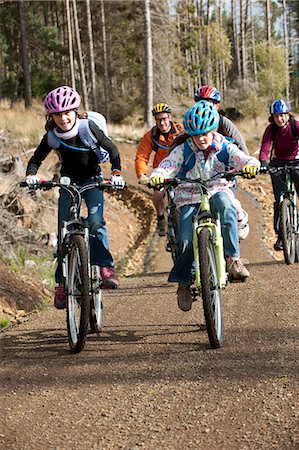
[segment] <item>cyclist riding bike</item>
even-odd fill
[[[68,86],[61,86],[49,92],[45,98],[44,103],[46,115],[46,132],[32,157],[29,161],[26,172],[26,181],[29,187],[33,188],[39,181],[37,174],[39,168],[44,160],[53,149],[53,138],[58,140],[57,150],[61,163],[61,176],[67,177],[80,186],[87,184],[98,177],[102,179],[98,149],[101,147],[109,153],[111,165],[111,182],[117,188],[123,188],[125,184],[121,172],[121,165],[119,151],[115,145],[93,121],[87,119],[89,127],[97,142],[96,148],[88,146],[83,141],[80,132],[86,113],[81,115],[77,112],[81,102],[79,93],[75,90]],[[114,266],[114,261],[109,249],[106,225],[103,215],[104,200],[103,192],[95,188],[86,192],[84,197],[88,210],[88,220],[90,228],[91,242],[91,263],[100,266],[100,271],[104,288],[110,289],[117,288],[119,281]],[[58,254],[58,264],[55,276],[57,284],[55,290],[54,305],[58,310],[66,307],[66,295],[62,282],[61,255]],[[68,221],[71,203],[69,195],[65,190],[61,190],[58,205],[58,240],[60,240],[60,229],[63,221]],[[60,247],[60,242],[58,242],[58,250]]]
[[[219,115],[215,107],[205,100],[201,100],[188,109],[184,117],[184,127],[187,139],[185,142],[173,149],[169,156],[164,159],[151,175],[150,184],[158,187],[165,179],[177,177],[195,179],[201,178],[207,180],[218,173],[224,172],[227,167],[243,170],[248,178],[254,177],[259,169],[260,165],[259,161],[239,150],[237,146],[215,131],[219,123]],[[184,311],[190,310],[192,305],[192,298],[191,294],[193,254],[192,239],[192,218],[198,210],[201,197],[199,188],[196,184],[181,183],[175,191],[175,199],[177,206],[180,210],[180,221],[178,243],[178,257],[168,277],[168,281],[178,283],[177,298],[180,309]],[[245,279],[251,275],[240,259],[240,254],[235,196],[231,187],[232,183],[222,178],[211,182],[208,189],[212,213],[219,213],[224,243],[224,251],[229,274],[234,280]]]
[[[263,135],[259,157],[261,164],[261,172],[266,171],[268,164],[273,167],[285,164],[293,164],[298,166],[299,154],[299,145],[298,141],[299,135],[299,123],[291,112],[291,107],[290,103],[282,99],[278,99],[271,104],[269,110],[270,114],[269,121],[270,123],[265,130]],[[277,239],[274,245],[275,251],[283,251],[282,239],[279,235],[279,204],[281,193],[286,190],[285,175],[279,172],[273,173],[271,175],[272,186],[275,199],[274,206],[274,230],[277,235]],[[299,196],[299,169],[294,168],[291,173],[291,177],[294,183],[296,190]]]
[[[183,132],[183,125],[172,120],[171,109],[169,105],[165,103],[158,103],[153,108],[152,113],[155,118],[156,125],[144,135],[138,147],[135,159],[135,168],[137,177],[140,183],[145,185],[148,183],[147,170],[148,165],[152,152],[155,153],[153,161],[153,168],[156,168],[159,164],[169,153],[169,148],[173,143],[176,136]],[[165,217],[165,200],[164,202],[165,192],[155,190],[153,194],[153,203],[157,213],[157,227],[159,236],[165,236],[166,232]]]
[[[233,141],[237,146],[241,150],[246,154],[249,155],[249,152],[242,136],[238,129],[231,120],[219,113],[219,123],[218,127],[217,132],[229,138],[233,139]],[[221,98],[219,91],[214,87],[209,85],[205,85],[200,87],[195,91],[194,98],[195,102],[202,100],[206,100],[213,104],[218,111],[220,106]],[[238,220],[239,239],[246,239],[249,233],[248,215],[246,211],[242,208],[240,203],[238,199],[236,199],[237,204]],[[234,185],[234,190],[236,187]]]

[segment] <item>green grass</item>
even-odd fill
[[[11,325],[11,322],[9,318],[5,317],[1,318],[0,319],[0,329],[3,329]]]
[[[36,279],[52,288],[55,286],[55,282],[54,278],[56,265],[53,259],[52,255],[38,256],[30,254],[30,246],[20,245],[15,248],[13,256],[9,258],[4,258],[3,260],[7,268],[16,274],[20,274],[23,273],[27,275],[30,273],[30,277]]]

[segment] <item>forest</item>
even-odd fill
[[[0,100],[8,99],[12,108],[17,101],[23,100],[25,108],[30,108],[34,100],[41,100],[50,89],[62,84],[72,85],[81,93],[85,109],[101,110],[110,122],[126,123],[138,118],[150,123],[150,110],[154,102],[167,101],[178,111],[189,105],[196,87],[203,84],[213,84],[221,93],[224,107],[234,107],[244,116],[256,117],[276,98],[282,97],[290,100],[294,109],[298,108],[299,62],[299,2],[295,0],[70,0],[38,1],[22,0],[4,1],[0,5]]]

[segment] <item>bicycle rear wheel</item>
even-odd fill
[[[293,264],[295,260],[295,237],[293,219],[293,206],[291,202],[288,198],[284,198],[280,206],[280,219],[279,223],[280,229],[280,235],[282,240],[284,257],[286,264]]]
[[[68,286],[67,309],[67,325],[69,344],[72,352],[77,353],[81,351],[84,347],[88,327],[90,307],[89,284],[88,261],[88,255],[85,241],[83,237],[79,235],[75,235],[73,238],[71,251],[68,257]]]
[[[215,249],[210,231],[206,228],[202,228],[198,236],[199,261],[201,286],[201,292],[208,335],[212,348],[219,348],[223,343],[224,337],[223,314],[222,309],[221,290],[219,285]]]
[[[95,265],[91,266],[91,295],[90,318],[90,325],[92,333],[99,333],[103,327],[104,321],[104,310],[103,295],[103,291],[101,287],[102,283],[100,275],[100,267]]]

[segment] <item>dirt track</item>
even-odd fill
[[[170,267],[169,255],[164,253],[162,240],[158,241],[160,246],[155,273],[122,279],[120,290],[106,294],[106,326],[100,337],[89,335],[84,352],[78,355],[69,354],[67,345],[64,313],[51,309],[31,316],[30,321],[11,329],[1,336],[2,413],[0,420],[0,448],[5,449],[135,449],[139,448],[154,449],[299,449],[299,427],[298,358],[299,338],[298,265],[289,266],[275,261],[261,243],[260,211],[250,197],[242,195],[242,204],[249,213],[252,232],[242,244],[242,256],[250,260],[251,279],[248,283],[229,285],[224,293],[225,343],[223,348],[215,351],[209,348],[200,301],[194,304],[191,312],[183,313],[176,307],[175,286],[167,283],[167,272]]]

